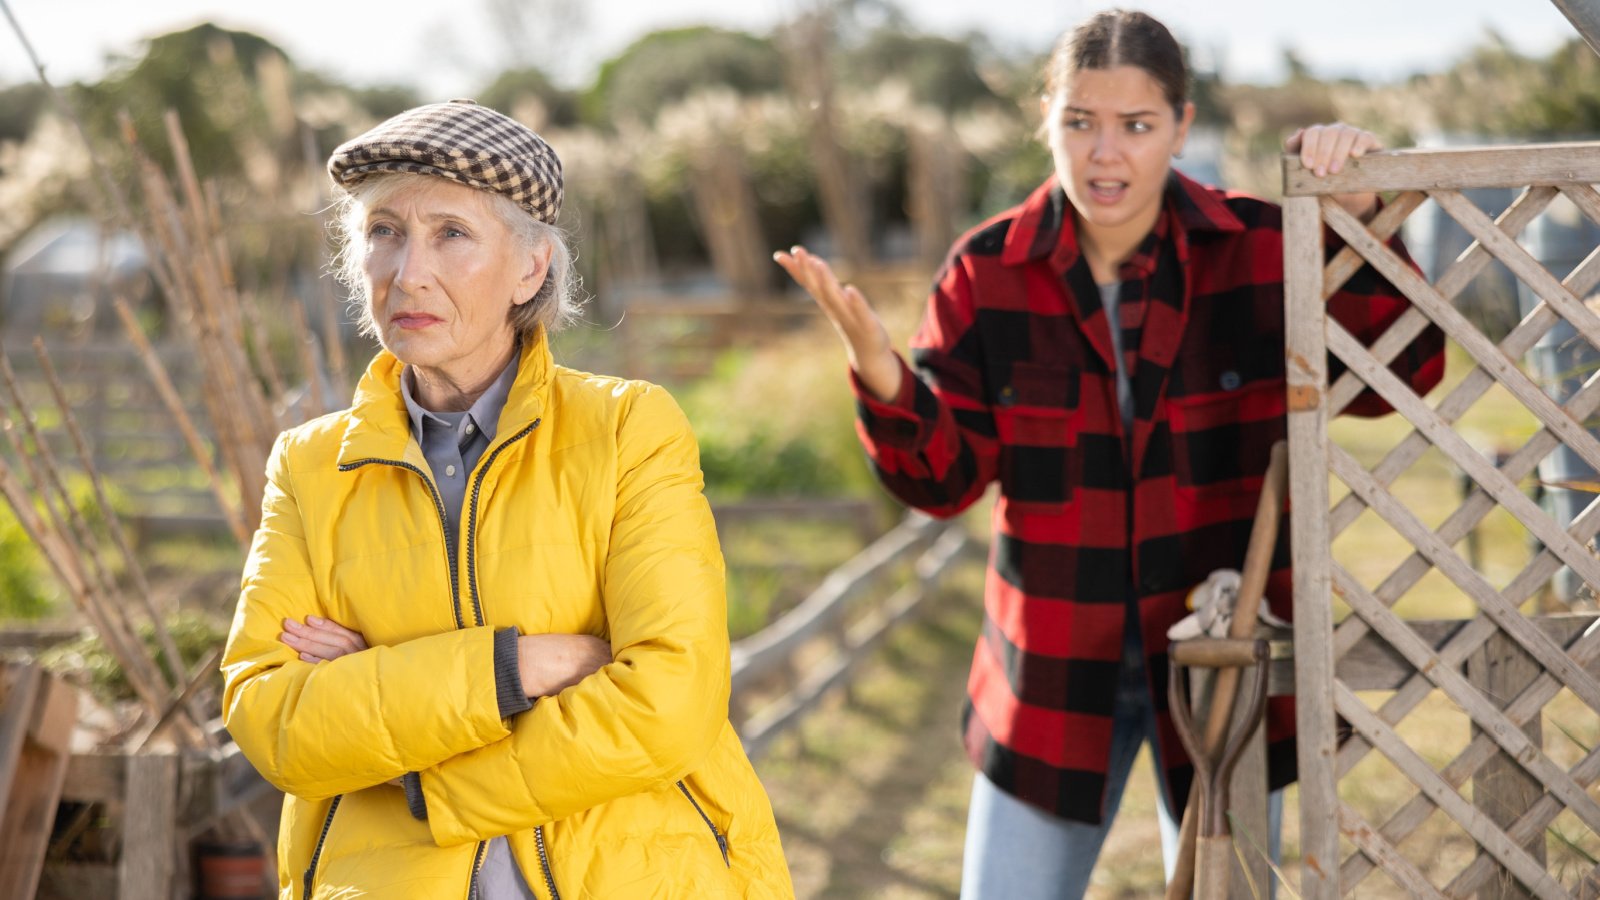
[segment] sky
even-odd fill
[[[110,56],[137,54],[141,40],[206,21],[261,34],[285,49],[298,65],[322,71],[354,84],[405,84],[417,87],[424,101],[459,96],[487,83],[495,72],[512,66],[537,65],[570,86],[588,82],[599,63],[650,30],[705,23],[763,33],[807,5],[809,0],[461,0],[454,4],[375,4],[334,0],[270,0],[251,3],[187,0],[5,0],[54,81],[93,80],[104,74]],[[1319,75],[1385,80],[1442,67],[1493,29],[1523,53],[1544,53],[1576,33],[1550,0],[1348,0],[1332,5],[1278,0],[1123,0],[1122,5],[1147,11],[1164,21],[1208,68],[1218,65],[1230,80],[1271,82],[1282,76],[1283,49],[1291,48]],[[1003,50],[1045,52],[1060,32],[1109,3],[1084,0],[902,0],[899,4],[919,30],[952,36],[982,30]],[[32,72],[17,36],[6,26],[0,36],[0,84],[31,80]],[[517,8],[526,30],[508,26],[493,10]]]

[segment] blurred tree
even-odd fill
[[[1443,73],[1415,78],[1410,86],[1436,117],[1439,128],[1459,132],[1543,139],[1600,135],[1600,58],[1578,38],[1573,38],[1542,59],[1519,53],[1500,35],[1492,31],[1466,58]]]
[[[21,141],[29,134],[48,100],[45,88],[40,83],[24,83],[0,89],[0,141]]]
[[[257,70],[264,57],[272,55],[287,62],[285,52],[266,39],[252,33],[228,30],[208,23],[148,40],[142,58],[124,61],[117,71],[97,84],[77,86],[77,100],[90,128],[115,141],[117,112],[126,110],[143,145],[159,160],[171,162],[162,116],[169,107],[180,116],[200,177],[242,173],[244,166],[240,138],[268,139],[268,117],[258,86]]]
[[[1006,103],[979,74],[971,42],[930,35],[913,34],[897,27],[875,29],[860,45],[847,48],[841,53],[842,81],[858,87],[868,87],[891,78],[901,79],[910,87],[913,99],[948,112],[960,112],[982,103]]]
[[[548,127],[570,127],[578,124],[578,103],[575,93],[558,88],[544,72],[537,68],[527,67],[504,71],[477,95],[478,102],[517,118],[538,131]],[[533,115],[529,107],[536,107],[539,114]]]
[[[704,87],[723,85],[743,95],[757,95],[777,90],[783,85],[783,61],[771,40],[746,33],[703,26],[654,32],[643,37],[601,66],[595,83],[579,100],[583,121],[606,129],[625,118],[652,124],[658,111]]]

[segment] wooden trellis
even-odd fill
[[[1600,870],[1557,878],[1544,864],[1545,828],[1565,811],[1593,835],[1600,835],[1600,748],[1589,747],[1572,769],[1548,757],[1536,731],[1544,706],[1564,688],[1600,716],[1600,628],[1590,621],[1556,629],[1519,611],[1564,564],[1600,589],[1600,560],[1587,544],[1600,528],[1600,503],[1593,503],[1564,529],[1517,486],[1560,443],[1600,471],[1600,442],[1584,428],[1600,409],[1600,373],[1586,373],[1582,388],[1563,403],[1551,398],[1518,364],[1536,342],[1561,320],[1600,349],[1600,317],[1583,302],[1600,282],[1600,248],[1559,279],[1517,243],[1517,235],[1559,195],[1600,223],[1600,143],[1387,153],[1356,160],[1341,174],[1316,179],[1293,159],[1285,159],[1285,254],[1289,332],[1287,352],[1295,602],[1303,898],[1366,896],[1380,887],[1363,879],[1378,869],[1410,896],[1595,896]],[[1404,292],[1414,306],[1369,348],[1324,314],[1326,299],[1368,262]],[[1540,299],[1538,305],[1497,345],[1457,311],[1451,301],[1491,260],[1499,260]],[[1430,284],[1391,250],[1385,242],[1429,198],[1471,233],[1475,243]],[[1370,386],[1414,428],[1371,470],[1328,439],[1328,421]],[[1516,577],[1499,589],[1453,549],[1497,505],[1514,516],[1543,546]],[[1464,380],[1431,402],[1418,398],[1387,364],[1432,321],[1476,363]],[[1436,447],[1474,482],[1466,500],[1436,528],[1427,526],[1388,489],[1429,448]],[[1412,554],[1374,589],[1366,587],[1331,557],[1331,543],[1368,508],[1411,544]],[[1453,427],[1477,400],[1498,383],[1543,426],[1525,445],[1502,459],[1489,460]],[[1400,735],[1396,726],[1434,691],[1440,691],[1473,721],[1471,742],[1440,770]],[[1441,641],[1393,612],[1394,602],[1434,568],[1475,604],[1478,613]],[[1478,858],[1437,885],[1398,849],[1432,814],[1444,813],[1479,846]],[[1375,751],[1413,784],[1416,794],[1384,822],[1369,822],[1340,796],[1341,779]],[[1399,686],[1376,710],[1355,693],[1341,661],[1369,633],[1381,637],[1410,665]],[[1498,646],[1531,660],[1531,674],[1508,690],[1486,690],[1483,680],[1462,672],[1469,658]],[[1366,226],[1333,202],[1332,193],[1397,190],[1401,192]],[[1461,191],[1485,187],[1523,189],[1518,199],[1494,220],[1466,199]],[[1487,766],[1504,766],[1525,793],[1495,811]],[[1347,244],[1330,262],[1324,253],[1324,226]],[[1337,505],[1330,504],[1329,471],[1351,490]],[[1327,379],[1329,354],[1349,368],[1331,387]],[[1352,614],[1335,624],[1332,603],[1335,592],[1350,606]],[[1340,744],[1335,716],[1351,724],[1354,734]],[[1340,836],[1354,849],[1345,857]]]

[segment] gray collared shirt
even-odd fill
[[[518,370],[519,355],[514,352],[511,360],[503,371],[467,411],[437,412],[424,409],[414,397],[412,367],[406,366],[401,377],[401,393],[409,415],[412,434],[418,441],[444,505],[446,531],[452,547],[456,546],[469,474],[494,438],[502,410],[508,398]]]
[[[514,351],[509,364],[467,411],[435,412],[423,408],[413,396],[413,369],[406,365],[401,378],[401,393],[410,418],[411,432],[421,448],[443,503],[444,524],[450,547],[456,551],[468,477],[496,434],[500,416],[518,372],[520,354]],[[477,896],[483,900],[535,900],[503,836],[489,841],[478,872],[479,888]]]

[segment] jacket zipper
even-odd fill
[[[328,811],[314,851],[304,875],[304,887],[303,896],[304,900],[311,900],[315,872],[336,811],[342,799],[342,794],[333,798]]]
[[[417,466],[398,460],[368,458],[340,465],[339,470],[346,473],[368,464],[381,464],[409,470],[417,474],[428,488],[444,533],[454,620],[458,629],[465,628],[456,569],[456,553],[447,525],[447,515],[441,495],[429,477]],[[472,597],[474,625],[481,628],[485,623],[477,587],[475,571],[475,532],[478,500],[482,484],[487,472],[501,452],[530,433],[541,424],[543,418],[537,418],[525,428],[493,449],[488,459],[480,467],[474,482],[467,526],[467,577]],[[479,840],[474,855],[469,882],[468,900],[477,900],[480,869],[487,843]],[[545,851],[541,827],[535,831],[544,874],[554,900],[559,900]],[[309,900],[311,879],[322,845],[321,839],[306,875],[306,896]],[[332,817],[332,808],[323,832],[324,840]]]
[[[468,900],[478,900],[478,894],[480,885],[479,878],[482,863],[486,849],[486,842],[479,841],[476,848],[472,865],[472,873],[469,882]]]
[[[478,468],[467,510],[467,527],[465,532],[467,544],[467,580],[472,601],[475,624],[480,627],[485,624],[475,572],[475,537],[478,502],[483,481],[494,462],[503,451],[535,430],[542,423],[542,418],[535,418],[529,425],[491,450],[487,459]]]
[[[555,885],[545,841],[543,826],[537,826],[535,830],[535,839],[543,875],[552,900],[560,900],[560,894]]]
[[[693,796],[683,780],[679,780],[676,785],[694,808],[711,832],[719,848],[726,867],[732,868],[729,858],[729,846],[727,838],[721,833]]]

